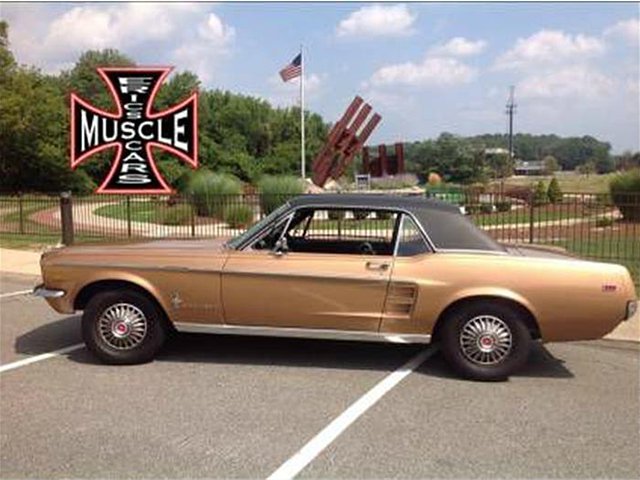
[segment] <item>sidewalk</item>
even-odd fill
[[[14,273],[34,275],[40,275],[41,273],[39,263],[41,253],[31,251],[0,248],[0,273]]]
[[[0,275],[5,272],[8,273],[18,273],[34,275],[40,275],[40,269],[39,265],[40,253],[28,251],[0,248]],[[640,309],[633,318],[622,323],[615,330],[605,337],[607,339],[616,340],[633,341],[640,342]]]

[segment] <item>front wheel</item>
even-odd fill
[[[166,335],[163,313],[157,305],[145,295],[134,291],[122,290],[116,290],[98,293],[89,302],[83,314],[82,321],[82,335],[88,349],[98,357],[102,362],[113,364],[132,364],[150,361],[155,355],[164,343]]]
[[[516,309],[503,304],[485,301],[467,305],[454,311],[444,319],[441,334],[441,346],[444,356],[452,367],[465,378],[488,381],[503,380],[523,366],[527,360],[531,344],[531,336],[529,332]]]

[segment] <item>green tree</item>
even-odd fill
[[[557,159],[552,155],[548,155],[543,158],[543,163],[545,168],[545,172],[547,175],[551,175],[557,171],[559,170],[559,165]]]
[[[596,170],[595,161],[589,161],[585,163],[580,165],[576,168],[577,173],[588,176],[596,172]]]
[[[533,196],[534,205],[538,205],[538,206],[547,204],[549,202],[549,198],[547,193],[547,189],[544,182],[541,179],[536,185]]]
[[[74,172],[69,168],[67,155],[68,141],[68,115],[63,92],[57,79],[43,74],[34,69],[16,66],[8,47],[8,28],[4,21],[0,26],[0,57],[4,67],[0,79],[0,189],[7,191],[57,191],[70,189],[84,193],[94,186],[84,172]]]
[[[555,175],[551,180],[548,186],[547,192],[547,196],[549,200],[552,204],[560,203],[563,198],[563,192],[562,192],[558,181]]]

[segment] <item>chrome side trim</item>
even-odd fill
[[[280,327],[226,325],[220,324],[203,324],[180,322],[174,322],[175,329],[180,332],[259,336],[293,338],[306,338],[335,340],[383,342],[409,344],[418,343],[423,344],[430,343],[432,335],[422,334],[396,334],[380,332],[334,330],[328,329],[315,329]]]
[[[148,271],[178,272],[181,273],[198,273],[202,274],[217,273],[222,273],[222,269],[205,269],[176,266],[150,266],[147,264],[141,264],[131,263],[127,264],[109,263],[85,263],[65,262],[57,264],[57,266],[68,267],[94,268],[98,267],[130,269]]]
[[[285,277],[289,278],[322,280],[339,281],[352,281],[367,282],[372,285],[376,285],[380,283],[387,283],[389,279],[388,275],[384,276],[375,277],[371,275],[331,274],[320,274],[312,272],[308,273],[303,273],[294,270],[290,271],[276,271],[254,270],[229,270],[224,272],[225,275],[244,276],[277,277]],[[297,255],[295,253],[286,255]],[[379,271],[386,271],[388,268]],[[369,270],[375,273],[376,270]],[[385,260],[379,260],[382,262]]]
[[[45,298],[58,298],[62,297],[67,293],[63,290],[57,289],[48,289],[43,286],[45,285],[39,285],[33,288],[32,295],[35,296]]]
[[[448,249],[439,249],[437,253],[448,253],[475,254],[498,255],[509,255],[509,252],[497,251],[486,250],[470,249]]]

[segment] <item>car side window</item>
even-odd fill
[[[409,257],[418,255],[429,252],[429,249],[419,229],[411,217],[407,215],[403,215],[399,234],[397,251],[396,254],[401,257]]]
[[[284,230],[286,227],[289,220],[290,216],[281,219],[278,223],[268,230],[252,243],[251,249],[256,250],[272,250],[275,246],[276,242],[279,240],[282,235]]]
[[[397,212],[363,209],[318,208],[320,209],[309,209],[297,216],[296,221],[292,221],[286,234],[289,250],[294,252],[345,254],[382,255],[392,255],[395,227],[399,216]]]

